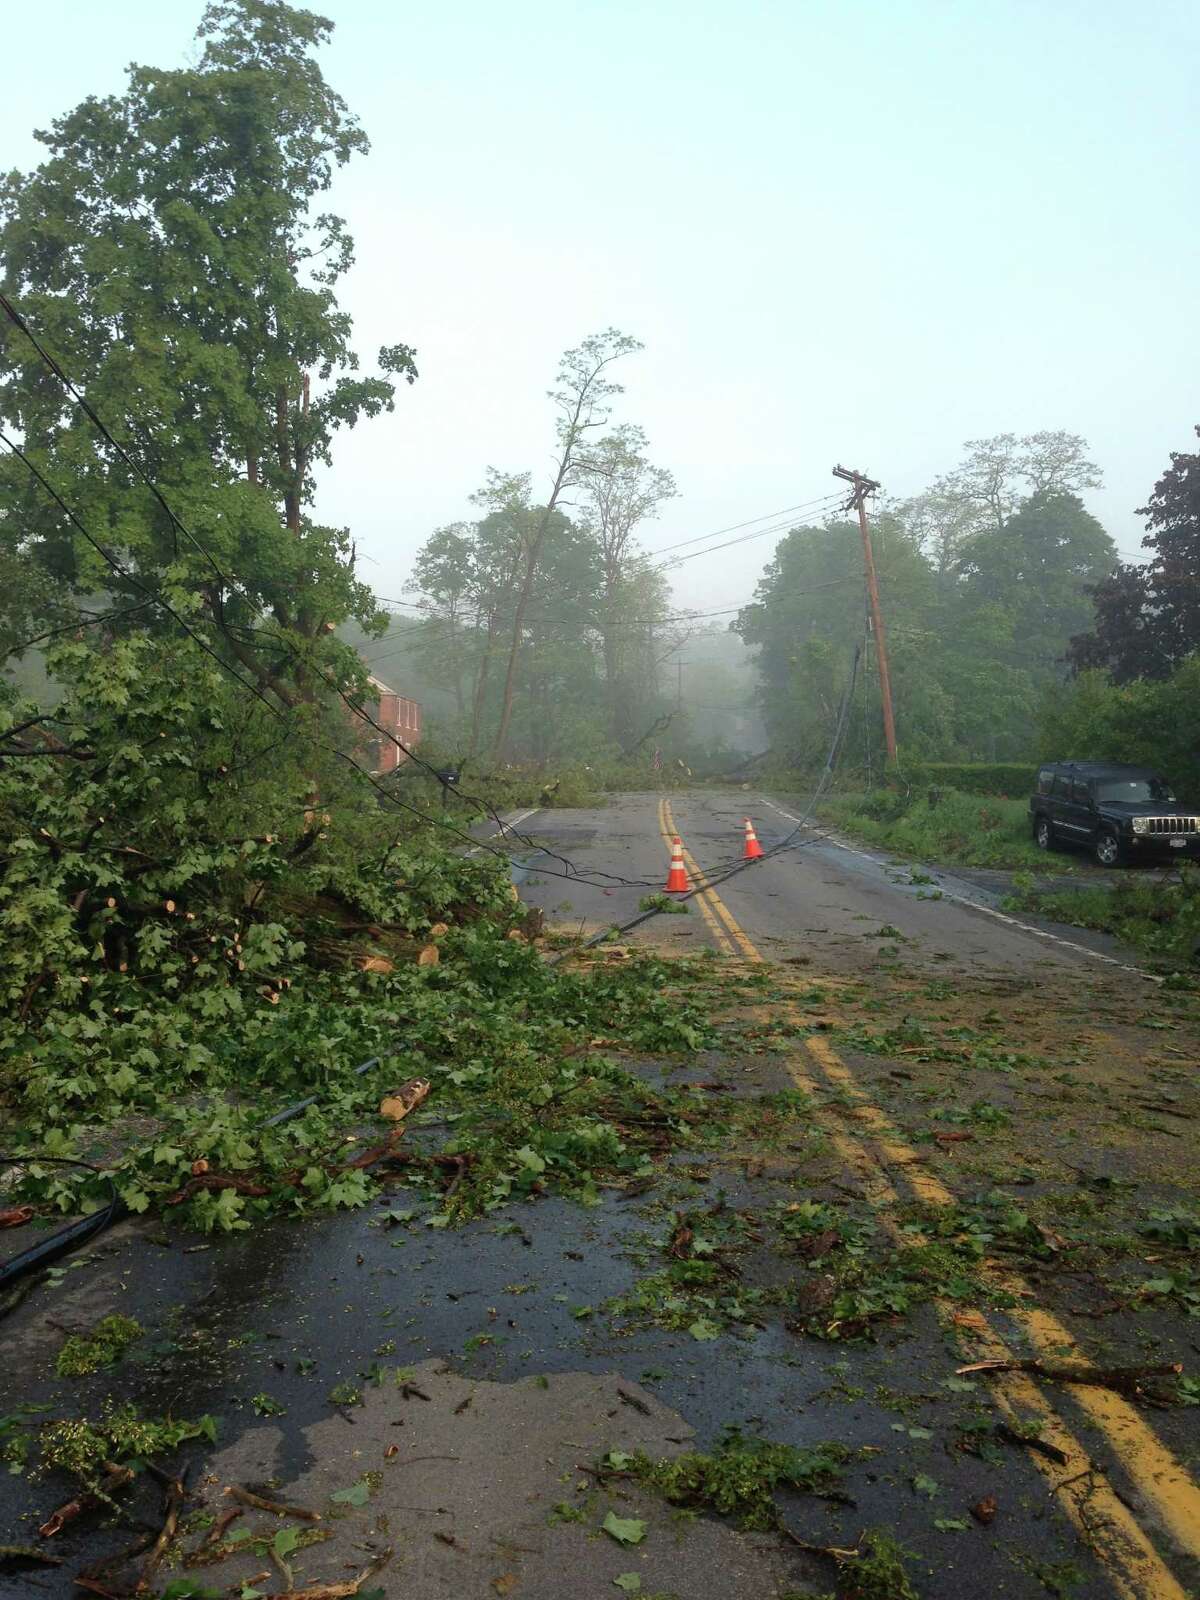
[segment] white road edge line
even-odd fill
[[[506,819],[500,819],[502,825],[488,836],[488,840],[504,837],[507,830],[515,827],[539,811],[541,807],[531,807]],[[477,855],[484,846],[480,845],[464,853],[469,857]]]
[[[943,897],[1042,939],[1161,985],[1165,981],[1162,977],[1122,962],[1115,958],[1033,926],[1002,912],[938,886]],[[844,843],[825,831],[810,824],[806,825],[811,831],[837,848],[859,856],[886,868],[890,863],[874,854]],[[794,823],[801,823],[803,819],[796,817],[764,795],[760,798],[767,805]]]

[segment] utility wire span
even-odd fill
[[[194,536],[141,465],[132,458],[39,340],[8,298],[0,292],[0,307],[36,351],[39,357],[130,470],[144,482],[176,528],[200,552],[226,588],[237,594],[255,611],[255,602],[225,573],[205,546]],[[244,689],[249,690],[273,715],[286,722],[286,717],[252,680],[245,679],[170,606],[144,584],[96,540],[27,455],[1,432],[0,439],[26,466],[67,517],[112,569],[166,610],[197,644]],[[451,788],[440,772],[373,717],[318,667],[317,674],[351,711],[447,788]],[[309,739],[352,766],[392,803],[437,826],[449,827],[474,846],[479,842],[437,817],[431,817],[396,797],[345,752],[313,740]],[[509,828],[489,801],[454,788],[455,793],[493,819],[503,837],[511,836],[539,851],[545,849],[534,840]],[[577,879],[580,873],[568,858],[546,851],[569,870],[555,875]],[[297,660],[300,654],[285,636],[264,631]],[[611,881],[636,887],[651,887],[647,883],[599,873]],[[492,853],[507,859],[505,852],[493,849]]]
[[[180,518],[148,473],[113,436],[107,425],[43,345],[8,297],[0,293],[0,307],[127,467],[147,486],[174,526],[205,559],[225,587],[241,596],[253,613],[257,608],[253,600],[225,573],[209,551]],[[92,536],[27,456],[5,437],[4,441],[25,464],[101,557],[150,599],[161,605],[203,650],[245,690],[249,690],[274,716],[287,720],[256,682],[245,678],[191,628],[178,613],[143,584]],[[317,674],[351,711],[448,789],[453,788],[440,772],[356,703],[345,690],[318,667]],[[503,838],[511,837],[559,862],[566,871],[554,874],[550,868],[539,869],[552,875],[581,880],[579,870],[569,858],[549,850],[530,837],[508,827],[489,801],[454,788],[453,792],[492,818]],[[434,825],[449,827],[443,818],[431,817],[397,798],[345,752],[328,745],[327,750],[348,763],[395,804]],[[296,660],[300,652],[283,634],[262,630]],[[645,880],[627,880],[619,875],[596,872],[609,881],[636,887],[654,887]],[[314,663],[304,663],[312,671]]]
[[[200,635],[165,599],[149,590],[138,578],[96,539],[37,466],[1,429],[0,440],[23,464],[77,530],[115,572],[148,596],[148,602],[161,607],[205,654],[242,689],[252,694],[276,720],[284,724],[287,738],[297,730],[287,714],[274,704],[253,681],[245,678]],[[560,862],[565,871],[542,865],[538,873],[596,887],[605,887],[597,879],[623,887],[655,889],[659,880],[632,879],[598,869],[581,870],[572,860],[549,849],[541,842],[508,826],[488,802],[466,794],[446,782],[436,769],[415,754],[389,730],[383,728],[335,684],[324,679],[350,709],[405,752],[446,787],[490,816],[504,838],[513,838],[538,853]],[[454,826],[446,818],[431,814],[400,798],[344,750],[305,732],[304,741],[349,766],[389,803],[432,827],[439,828],[466,844],[509,862],[508,853]]]
[[[660,570],[669,570],[680,564],[769,535],[789,532],[796,526],[790,519],[783,522],[739,536],[731,540],[680,556],[672,556],[666,561],[659,563]]]
[[[88,613],[81,610],[73,621],[51,629],[9,647],[7,654],[12,656],[54,637],[99,625],[112,619],[130,615],[145,610],[152,602],[148,600],[136,605],[110,609],[101,613]]]
[[[66,391],[131,471],[145,484],[168,517],[174,529],[183,534],[209,564],[223,584],[236,590],[236,586],[225,575],[213,556],[189,531],[148,474],[113,435],[88,401],[38,339],[24,318],[7,296],[0,292],[0,308],[30,343],[42,361],[55,376]]]
[[[762,522],[773,521],[823,504],[836,499],[845,498],[838,492],[834,492],[732,525],[646,552],[649,556],[657,556],[681,548],[736,532]]]
[[[678,612],[656,617],[627,619],[617,625],[621,629],[698,620],[713,616],[733,614],[754,603],[751,598],[740,605],[701,612]],[[783,512],[775,512],[664,547],[644,554],[655,556],[783,515]],[[795,524],[789,521],[782,521],[710,548],[716,551],[773,533],[788,530]],[[793,512],[845,500],[839,492],[834,492],[783,510]],[[385,596],[375,596],[382,604],[420,612],[423,608],[420,602]],[[567,619],[542,617],[536,620],[557,625],[575,627],[580,625],[580,618]],[[702,550],[659,565],[668,569],[685,560],[695,559],[711,552]],[[831,587],[854,578],[857,574],[851,574],[845,579],[838,579],[829,584],[815,585],[815,589]],[[601,623],[587,623],[589,627],[600,629]]]
[[[680,622],[689,622],[714,616],[731,614],[754,602],[748,600],[739,605],[700,612],[667,612],[654,617],[628,618],[616,625],[615,632],[635,627],[657,626]],[[604,625],[600,622],[578,617],[570,619],[541,616],[536,616],[532,621],[572,627],[583,626],[598,632]],[[375,596],[384,606],[396,606],[423,613],[421,602],[408,601],[382,596]],[[431,618],[430,620],[442,621],[447,619]]]
[[[255,602],[221,568],[211,553],[184,523],[146,471],[115,438],[95,410],[39,340],[6,295],[0,292],[0,308],[21,332],[62,386],[127,466],[144,483],[175,527],[211,566],[223,585],[256,610]],[[162,597],[154,592],[96,539],[32,460],[1,430],[0,439],[24,465],[108,566],[163,609],[201,650],[244,691],[248,691],[278,720],[288,725],[289,719],[253,680],[245,678]],[[455,788],[440,772],[354,701],[344,689],[317,667],[317,674],[351,711],[447,788],[494,820],[501,836],[514,839],[562,864],[563,872],[541,865],[538,872],[578,882],[591,882],[570,859],[546,848],[544,844],[507,826],[490,802]],[[478,840],[439,817],[433,816],[400,799],[346,752],[307,734],[306,741],[351,767],[391,804],[436,827],[442,827],[464,841],[508,861],[507,853]],[[654,888],[658,880],[636,880],[594,869],[592,876],[623,886]],[[294,644],[282,634],[261,630],[295,659],[300,656]],[[313,662],[303,663],[313,671]]]
[[[456,637],[468,644],[480,627],[478,620],[451,621],[445,617],[429,616],[426,620],[402,618],[409,625],[395,634],[397,642],[409,639],[415,645]],[[738,613],[757,603],[753,598],[737,606],[699,613],[681,613],[653,619],[640,619],[640,626],[677,626],[715,616]],[[851,572],[844,577],[791,592],[797,598],[860,580],[861,574]],[[601,632],[601,624],[554,618],[539,617],[530,619],[530,628],[537,623],[586,628],[590,632]],[[370,669],[407,651],[408,645],[400,643],[399,648],[374,657],[368,664]],[[377,596],[385,605],[405,605],[415,609],[415,604]]]

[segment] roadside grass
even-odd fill
[[[1045,874],[1050,861],[1031,839],[1026,800],[978,796],[950,789],[931,789],[905,794],[891,790],[830,795],[818,810],[819,819],[850,835],[929,864],[1014,870],[1013,893],[1001,903],[1004,911],[1031,913],[1055,922],[1105,932],[1163,964],[1177,969],[1195,966],[1200,949],[1200,875],[1183,863],[1179,879],[1128,877],[1116,872],[1102,884],[1065,889],[1038,889],[1031,873]],[[1052,857],[1054,875],[1072,875],[1079,867],[1069,855]]]
[[[832,794],[817,808],[818,819],[863,840],[936,864],[1002,868],[1045,868],[1045,857],[1031,839],[1027,800],[973,795],[945,787],[902,792],[888,789],[861,793]],[[1072,870],[1064,861],[1062,871]]]
[[[1014,880],[1014,893],[1003,902],[1003,910],[1036,914],[1049,919],[1106,932],[1147,955],[1173,966],[1194,967],[1200,948],[1200,874],[1184,865],[1178,880],[1133,880],[1117,878],[1112,887],[1045,891],[1026,881]]]

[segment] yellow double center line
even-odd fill
[[[1066,1454],[1067,1464],[1061,1468],[1035,1451],[1030,1456],[1064,1511],[1104,1565],[1116,1592],[1126,1600],[1189,1600],[1128,1506],[1032,1378],[1019,1372],[992,1379],[1000,1409],[1027,1426],[1032,1417],[1040,1427],[1039,1437]],[[1146,1520],[1158,1524],[1183,1554],[1200,1560],[1200,1487],[1144,1420],[1135,1406],[1114,1391],[1097,1385],[1067,1385],[1074,1402],[1112,1448],[1138,1494]],[[854,1105],[857,1120],[875,1146],[836,1127],[829,1137],[842,1158],[871,1182],[874,1203],[899,1207],[902,1198],[887,1174],[889,1168],[901,1168],[905,1185],[924,1204],[939,1207],[954,1206],[956,1198],[922,1163],[901,1132],[860,1087],[852,1071],[825,1039],[815,1036],[807,1040],[808,1054],[826,1082],[840,1090]],[[684,860],[699,891],[695,898],[721,950],[758,962],[764,959],[685,848]],[[1074,1336],[1052,1313],[1027,1303],[1006,1314],[1032,1350],[1053,1360],[1071,1350],[1074,1363],[1089,1365],[1073,1351]],[[980,1314],[971,1326],[988,1359],[1008,1360],[1010,1353],[997,1329]],[[668,843],[676,834],[669,801],[659,802],[659,825]],[[1003,1285],[1022,1301],[1032,1300],[1033,1292],[1020,1278],[1006,1274]],[[791,1074],[798,1087],[811,1094],[816,1086],[797,1062],[790,1064]],[[945,1320],[954,1315],[950,1306],[938,1306]],[[896,1235],[899,1229],[885,1217],[884,1224]]]
[[[761,962],[763,957],[743,931],[688,849],[683,845],[683,858],[693,885],[697,890],[695,900],[713,936],[717,947],[727,954],[739,955],[752,962]],[[669,848],[677,834],[670,802],[664,797],[659,799],[659,827],[665,842]]]

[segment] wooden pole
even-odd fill
[[[879,672],[885,740],[888,760],[895,764],[897,750],[885,629],[881,607],[872,545],[865,507],[866,494],[878,489],[879,485],[858,472],[838,465],[832,475],[850,483],[853,490],[851,503],[857,511],[864,553],[864,566]]]

